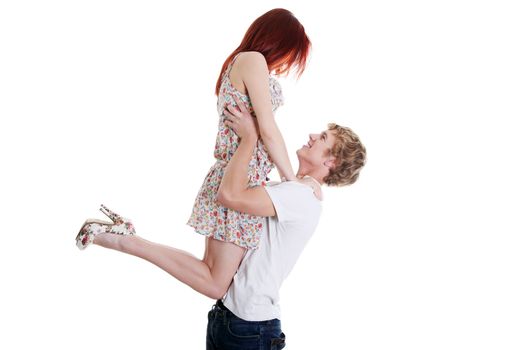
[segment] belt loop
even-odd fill
[[[227,310],[223,304],[221,299],[218,299],[217,302],[218,309],[220,310],[220,313],[222,317],[223,323],[223,325],[227,326],[229,316]]]

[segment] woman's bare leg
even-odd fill
[[[205,237],[205,257],[201,260],[185,251],[150,241],[135,235],[118,235],[109,233],[97,234],[93,243],[107,248],[112,249],[136,256],[148,261],[159,267],[200,293],[214,299],[220,299],[226,292],[234,276],[246,250],[232,243],[228,243]]]

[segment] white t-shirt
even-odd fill
[[[257,250],[248,250],[223,300],[224,305],[237,316],[247,321],[262,321],[276,318],[280,319],[279,290],[283,281],[287,277],[316,228],[321,212],[321,202],[317,199],[309,186],[293,181],[278,183],[269,183],[265,188],[273,203],[277,215],[264,220],[262,235]]]

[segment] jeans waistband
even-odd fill
[[[226,317],[232,319],[236,319],[247,323],[264,325],[273,327],[276,326],[280,327],[281,323],[279,319],[275,319],[260,321],[247,321],[242,319],[237,316],[232,312],[223,304],[222,300],[217,300],[215,304],[212,308],[215,312],[220,311],[222,311],[221,315],[222,314]]]

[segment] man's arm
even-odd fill
[[[258,138],[255,122],[243,103],[234,96],[238,108],[229,106],[225,113],[229,117],[225,124],[233,129],[240,138],[240,143],[236,151],[226,167],[225,172],[218,191],[217,201],[224,206],[237,211],[259,216],[275,216],[275,210],[272,201],[264,188],[260,186],[248,188],[248,165]]]

